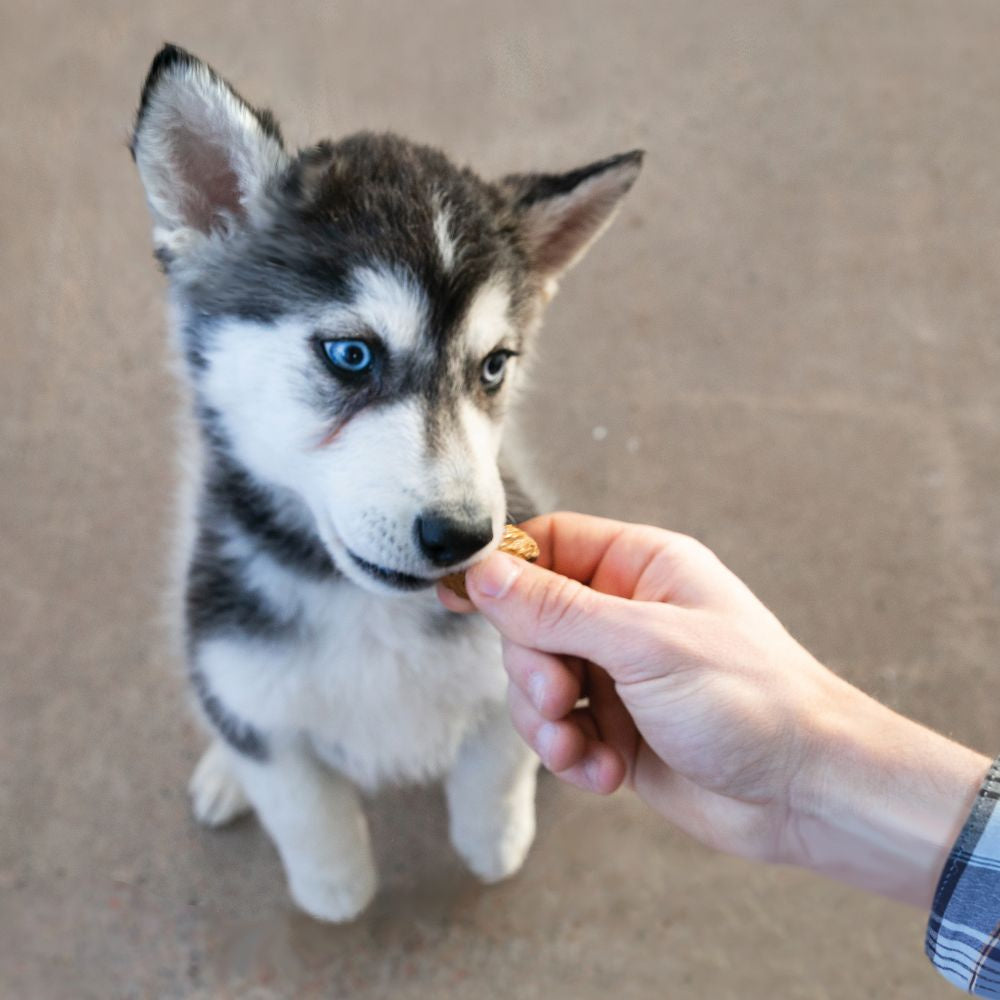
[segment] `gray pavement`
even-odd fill
[[[215,834],[194,826],[183,789],[201,745],[158,615],[168,549],[177,397],[166,369],[161,279],[151,259],[147,210],[124,144],[142,76],[160,42],[173,39],[210,59],[252,99],[272,105],[294,144],[363,128],[391,128],[439,145],[485,172],[567,167],[639,144],[649,150],[645,171],[615,226],[566,282],[550,313],[524,421],[561,505],[694,532],[718,550],[822,660],[882,700],[959,739],[994,753],[1000,740],[1000,700],[994,695],[1000,646],[1000,10],[994,0],[849,2],[448,3],[62,3],[11,4],[0,16],[0,294],[4,320],[0,351],[0,998],[212,997],[591,998],[949,997],[922,956],[923,915],[805,875],[716,856],[666,827],[625,794],[603,801],[543,780],[538,841],[522,875],[499,888],[480,888],[448,848],[440,793],[405,789],[380,795],[371,807],[384,886],[372,910],[350,927],[323,927],[292,911],[272,847],[252,820]]]

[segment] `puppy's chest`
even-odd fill
[[[424,780],[440,775],[450,766],[461,740],[491,706],[503,700],[506,687],[497,635],[480,619],[454,619],[439,610],[432,596],[396,600],[380,598],[345,586],[334,604],[308,609],[303,683],[298,701],[303,723],[319,755],[361,784],[371,787],[386,779]]]

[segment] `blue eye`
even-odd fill
[[[325,354],[333,366],[343,371],[353,374],[361,374],[369,370],[373,363],[373,353],[371,347],[363,340],[333,340],[323,342],[322,346]]]

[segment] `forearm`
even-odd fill
[[[903,902],[928,909],[947,855],[966,820],[977,791],[989,767],[990,760],[892,711],[838,680],[830,703],[817,712],[811,751],[793,789],[786,855],[789,862]]]

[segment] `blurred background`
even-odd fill
[[[892,706],[990,754],[1000,744],[1000,336],[1000,7],[994,1],[686,2],[264,2],[60,3],[37,0],[0,11],[0,303],[0,996],[16,998],[202,997],[765,998],[951,996],[921,955],[924,915],[803,874],[715,856],[665,826],[625,793],[601,801],[547,779],[540,784],[538,841],[521,876],[495,889],[479,887],[448,848],[442,798],[437,789],[387,791],[371,807],[383,887],[373,909],[349,927],[320,926],[292,910],[273,848],[252,820],[214,834],[193,825],[183,788],[203,743],[186,707],[180,668],[159,621],[170,528],[177,396],[166,364],[162,279],[152,259],[147,208],[125,145],[141,82],[156,48],[170,39],[208,59],[253,102],[273,107],[292,146],[364,128],[391,129],[439,146],[489,176],[522,169],[564,169],[638,145],[649,151],[644,171],[615,225],[568,278],[551,309],[523,418],[559,505],[691,531],[716,549],[825,663]]]

